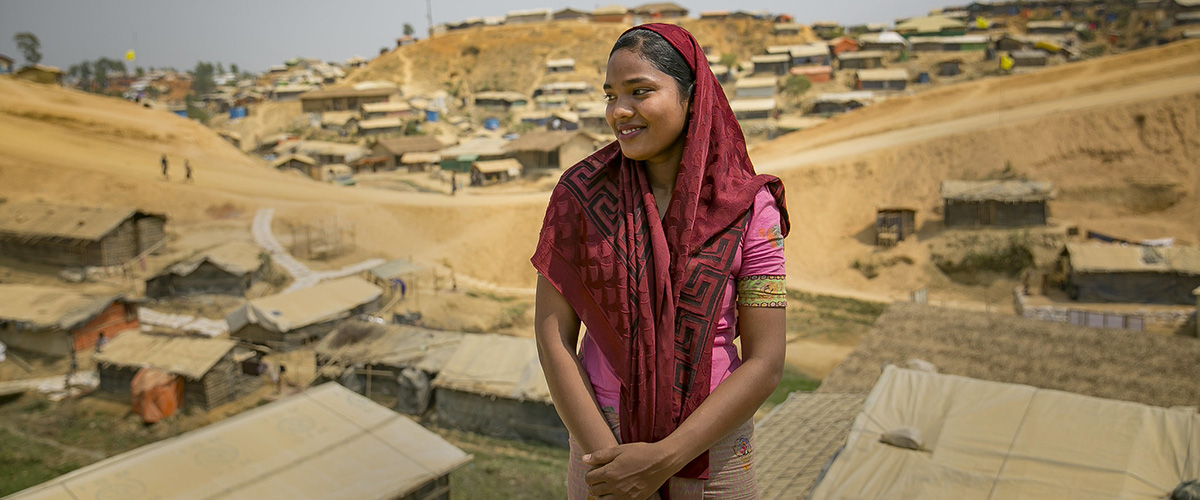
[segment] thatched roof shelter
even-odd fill
[[[762,500],[781,500],[807,497],[828,461],[844,443],[851,427],[866,398],[866,394],[829,394],[796,392],[789,395],[785,402],[777,406],[762,420],[755,425],[755,474]]]
[[[866,393],[874,385],[885,363],[903,365],[911,358],[923,359],[936,365],[940,372],[999,382],[1022,384],[1104,398],[1137,402],[1162,407],[1200,405],[1200,342],[1191,338],[1154,335],[1137,332],[1101,330],[1029,319],[903,303],[889,307],[855,350],[823,382],[818,393]]]

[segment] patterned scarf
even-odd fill
[[[532,264],[567,298],[621,382],[619,419],[622,442],[657,442],[673,432],[709,395],[714,337],[736,252],[746,228],[757,191],[766,184],[781,211],[781,228],[786,236],[788,225],[781,181],[773,176],[755,175],[740,128],[698,42],[686,30],[674,25],[646,24],[631,29],[648,29],[662,35],[685,58],[696,78],[683,155],[671,202],[661,223],[643,164],[624,157],[615,141],[566,171],[552,194]],[[677,476],[708,479],[707,452],[689,463]]]

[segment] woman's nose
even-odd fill
[[[613,117],[619,119],[632,117],[634,114],[633,107],[619,99],[612,104],[612,113]]]

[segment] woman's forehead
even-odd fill
[[[662,71],[654,64],[643,56],[629,49],[622,49],[612,54],[608,63],[604,86],[610,86],[646,82],[658,82],[672,77]]]

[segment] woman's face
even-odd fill
[[[623,154],[630,159],[655,163],[678,162],[681,157],[686,137],[684,133],[687,123],[689,96],[682,95],[675,80],[641,56],[628,49],[622,49],[612,54],[608,62],[606,79],[603,87],[607,103],[606,120],[616,136]]]

